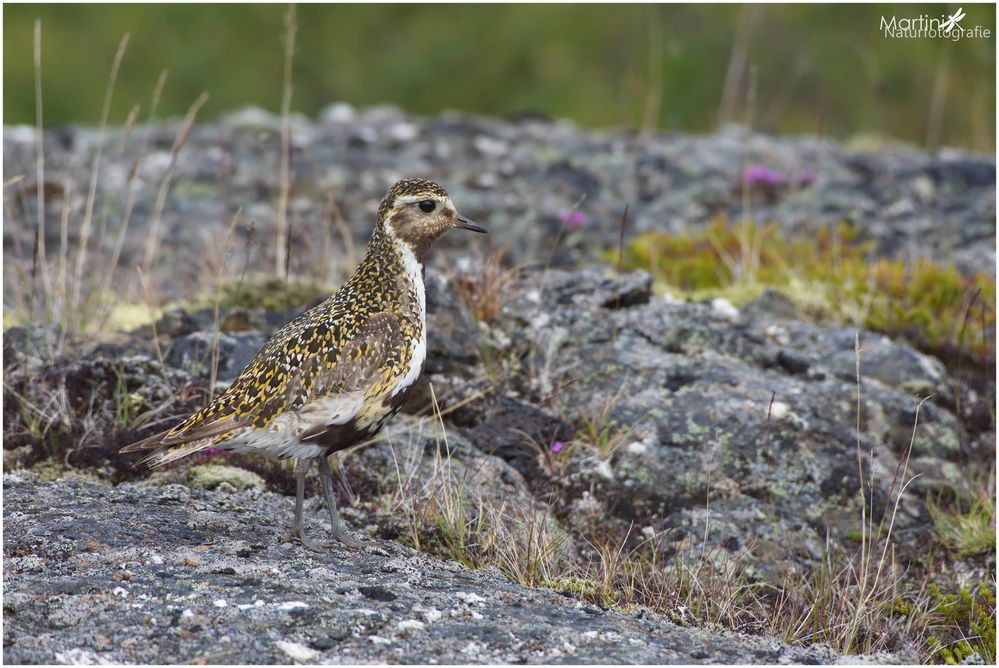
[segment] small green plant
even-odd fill
[[[592,401],[583,410],[579,411],[579,426],[575,436],[576,440],[591,445],[603,460],[607,460],[622,446],[626,443],[631,432],[631,428],[623,428],[613,417],[614,409],[618,406],[625,388],[623,386],[615,392],[598,401]]]
[[[40,446],[40,451],[51,456],[57,456],[64,447],[63,441],[71,435],[74,415],[69,405],[64,384],[55,388],[39,387],[22,388],[25,394],[18,392],[9,385],[5,385],[5,394],[14,400],[8,403],[16,404],[16,412],[10,416],[5,416],[5,439],[10,438],[16,442]]]
[[[133,402],[121,373],[118,368],[113,368],[115,379],[115,386],[113,392],[116,422],[122,429],[128,425],[131,408]]]
[[[607,459],[625,442],[630,430],[621,430],[612,419],[603,419],[599,416],[585,415],[581,417],[582,425],[576,436],[579,439],[593,446],[603,459]]]

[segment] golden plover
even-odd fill
[[[484,233],[485,229],[457,213],[446,191],[434,182],[409,178],[393,185],[381,202],[374,231],[365,256],[351,278],[331,298],[288,323],[259,352],[225,392],[176,427],[122,448],[121,452],[152,450],[141,462],[156,467],[210,447],[296,460],[296,501],[292,532],[309,549],[330,546],[312,541],[304,534],[302,515],[305,476],[312,461],[317,461],[334,537],[346,546],[361,546],[345,530],[334,500],[331,468],[327,457],[371,437],[397,412],[420,373],[426,356],[426,322],[424,260],[432,242],[449,229],[458,228]]]

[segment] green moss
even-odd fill
[[[927,641],[933,660],[952,665],[966,663],[977,654],[979,664],[994,665],[996,661],[995,591],[989,584],[983,583],[976,588],[966,588],[955,594],[943,594],[936,585],[929,585],[929,593],[937,605],[936,609],[947,629],[945,633],[929,636]]]
[[[844,322],[904,339],[925,350],[948,358],[956,354],[972,359],[995,359],[995,343],[988,333],[995,325],[995,280],[986,274],[962,275],[956,267],[922,259],[912,262],[884,259],[871,260],[873,243],[858,241],[859,230],[846,224],[822,229],[815,238],[787,238],[775,224],[759,226],[751,221],[732,226],[719,217],[707,230],[677,237],[656,231],[639,234],[624,250],[621,266],[628,269],[642,268],[651,272],[661,289],[672,289],[696,301],[721,296],[738,306],[744,305],[769,288],[785,295],[804,313],[820,320]],[[616,262],[618,251],[609,251],[605,258]]]
[[[145,304],[117,303],[112,306],[106,325],[107,331],[131,331],[154,322],[160,317],[161,313],[159,309],[152,308]]]
[[[223,483],[227,483],[238,490],[248,489],[254,487],[263,488],[265,484],[263,479],[257,474],[238,467],[221,464],[202,464],[190,468],[187,472],[187,485],[193,488],[214,489]]]
[[[102,479],[96,470],[90,469],[79,469],[68,467],[62,463],[61,459],[52,458],[50,457],[37,462],[29,468],[30,470],[37,474],[40,480],[44,482],[52,482],[61,479],[69,474],[87,479],[102,484],[107,484],[107,481]]]
[[[550,588],[557,592],[590,601],[606,608],[612,606],[617,600],[616,594],[608,591],[596,581],[591,579],[572,576],[554,578],[549,584]]]
[[[896,596],[892,601],[888,609],[892,614],[899,615],[909,615],[914,613],[914,606],[909,602],[905,600],[902,596]]]
[[[31,470],[38,475],[40,480],[44,482],[51,482],[62,478],[66,473],[68,469],[60,462],[53,458],[48,458],[38,462],[31,466]]]
[[[290,278],[286,281],[269,275],[256,275],[246,277],[242,280],[232,280],[223,282],[213,289],[207,290],[192,298],[172,305],[194,311],[206,308],[213,308],[216,303],[227,308],[235,307],[271,311],[300,308],[308,306],[330,293],[330,288],[318,282],[309,280]]]

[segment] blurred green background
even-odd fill
[[[990,39],[888,39],[880,32],[880,17],[952,14],[958,5],[659,5],[298,5],[293,109],[312,115],[328,103],[342,99],[358,106],[389,102],[421,115],[449,108],[501,116],[530,112],[572,119],[584,125],[709,132],[721,121],[736,120],[775,133],[821,133],[839,138],[890,137],[933,148],[941,144],[988,152],[995,150],[995,5],[964,5],[963,27],[988,27]],[[158,116],[181,115],[202,90],[211,94],[201,119],[251,103],[278,111],[282,94],[283,40],[286,5],[4,5],[4,123],[34,123],[32,44],[34,19],[42,20],[42,66],[45,124],[96,123],[116,45],[125,32],[132,33],[113,98],[112,122],[120,123],[134,103],[146,108],[161,69],[170,70]]]

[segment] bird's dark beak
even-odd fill
[[[456,215],[456,227],[462,229],[468,230],[479,233],[486,234],[487,230],[483,227],[475,223],[469,219],[461,215]]]

